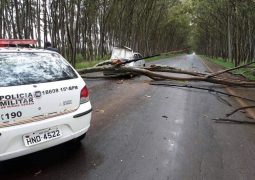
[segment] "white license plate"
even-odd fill
[[[25,146],[31,146],[35,145],[52,140],[58,138],[62,136],[62,134],[59,128],[57,127],[52,127],[54,128],[50,128],[41,130],[28,134],[27,134],[23,136],[23,140],[25,144]]]

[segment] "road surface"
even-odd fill
[[[225,97],[223,101],[219,96],[200,90],[155,86],[149,85],[150,79],[143,77],[137,77],[133,79],[115,80],[86,80],[90,90],[90,95],[94,110],[93,114],[92,125],[80,146],[75,146],[69,143],[37,153],[5,162],[0,164],[0,179],[27,179],[68,180],[72,179],[81,180],[172,180],[227,179],[255,179],[255,131],[254,126],[250,125],[216,123],[211,119],[221,117],[239,106],[235,100]],[[193,70],[206,71],[205,67],[198,57],[194,55],[186,55],[173,58],[160,60],[157,63]],[[244,114],[239,113],[232,117],[235,119],[246,120]]]

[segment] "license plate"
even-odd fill
[[[59,128],[57,127],[52,127],[54,128],[50,128],[41,130],[28,134],[27,134],[23,136],[23,140],[25,144],[25,146],[31,146],[35,145],[52,140],[58,138],[62,136],[62,134]]]

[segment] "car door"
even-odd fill
[[[138,54],[139,58],[141,59],[140,62],[141,66],[145,66],[145,60],[144,60],[142,55],[140,54]]]
[[[138,61],[133,62],[135,63],[135,67],[139,67],[140,66],[140,62]],[[139,59],[137,54],[134,54],[134,60],[135,60]]]
[[[143,61],[142,59],[141,61],[142,57],[141,55],[137,53],[136,55],[136,59],[141,59],[137,61],[137,65],[140,67],[144,66],[143,65]]]
[[[138,54],[136,54],[137,59],[141,59],[138,61],[137,60],[137,65],[140,67],[142,67],[144,63],[143,64],[144,59],[143,61],[142,58],[141,54],[136,53]]]

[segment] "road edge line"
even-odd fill
[[[239,98],[234,97],[234,99],[238,102],[241,107],[245,107],[249,105],[243,100]],[[255,112],[250,109],[246,109],[245,111],[246,111],[249,116],[251,116],[255,121]],[[236,95],[234,96],[238,95],[235,91],[228,87],[224,88],[226,89],[226,91],[232,95]],[[212,73],[214,72],[204,61],[200,56],[200,58],[205,67]]]

